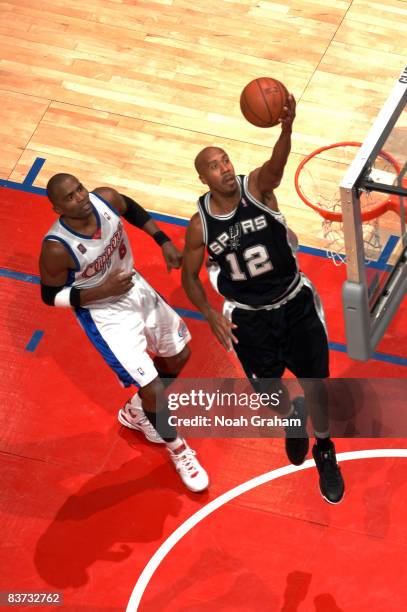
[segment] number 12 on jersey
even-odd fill
[[[246,264],[246,267],[250,277],[255,277],[270,271],[274,268],[270,260],[268,252],[264,245],[259,244],[245,249],[242,254]],[[235,281],[240,281],[247,280],[247,275],[241,270],[236,253],[228,253],[225,257],[229,264],[231,269],[231,278]]]

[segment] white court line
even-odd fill
[[[126,612],[136,612],[145,590],[151,578],[158,567],[169,552],[181,539],[185,535],[202,520],[219,508],[240,495],[256,487],[286,475],[316,466],[314,461],[309,459],[300,466],[289,465],[265,473],[237,486],[214,499],[190,517],[183,523],[164,541],[151,558],[138,578],[126,608]],[[407,449],[384,449],[372,449],[346,452],[337,454],[337,461],[343,461],[357,459],[390,457],[407,457]]]

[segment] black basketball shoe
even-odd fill
[[[292,426],[285,427],[286,438],[285,441],[285,447],[287,456],[290,462],[295,465],[301,465],[304,461],[309,449],[309,439],[306,427],[307,419],[307,411],[305,405],[305,400],[303,396],[298,396],[292,401],[293,411],[288,418],[293,418],[300,419],[301,425],[296,427]]]
[[[320,491],[323,498],[328,502],[332,504],[336,504],[340,502],[344,495],[344,483],[341,472],[336,460],[335,447],[332,441],[329,441],[329,448],[326,450],[320,450],[316,443],[313,447],[312,452],[320,478],[319,483]]]

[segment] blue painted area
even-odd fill
[[[189,223],[189,220],[181,218],[175,217],[161,213],[151,212],[150,210],[150,213],[155,220],[162,221],[168,223],[173,224],[184,227],[187,227]]]
[[[33,275],[19,272],[15,271],[5,268],[0,268],[0,277],[9,278],[15,280],[32,283],[39,285],[40,283],[40,279],[38,275]]]
[[[384,353],[380,352],[373,352],[372,358],[376,360],[407,367],[407,358],[399,356]],[[335,351],[345,353],[347,352],[346,345],[341,343],[329,342],[329,348]]]
[[[38,345],[44,334],[44,332],[40,330],[36,330],[33,334],[30,340],[26,346],[25,349],[30,352],[34,352],[36,349]]]
[[[302,245],[299,245],[298,250],[298,252],[324,258],[327,259],[328,257],[326,251],[321,249],[316,248]]]
[[[374,352],[372,357],[376,360],[390,363],[396,365],[407,367],[407,358],[379,352]]]
[[[203,315],[199,312],[181,308],[174,308],[174,309],[181,317],[185,317],[201,321],[205,321]]]
[[[335,351],[338,352],[346,353],[346,345],[342,343],[330,342],[328,344],[330,349]]]
[[[392,235],[391,235],[388,240],[382,252],[378,261],[378,263],[384,264],[387,263],[388,259],[396,246],[400,238],[398,236]],[[391,266],[387,266],[390,268],[391,270]]]
[[[392,239],[396,238],[396,244],[399,237],[391,236],[386,245],[380,257],[377,261],[370,261],[366,262],[366,268],[378,269],[378,270],[390,272],[392,270],[392,266],[386,264],[387,260],[394,248],[395,243]],[[326,258],[330,258],[327,254],[325,250],[307,246],[299,245],[298,252],[318,257]],[[345,254],[339,254],[342,261],[345,257]]]
[[[43,158],[36,158],[23,183],[24,186],[31,187],[42,168],[46,160]]]
[[[382,271],[391,272],[393,268],[392,266],[385,263],[381,261],[381,257],[379,260],[375,262],[376,261],[370,261],[365,264],[366,268],[370,268],[375,269]]]
[[[42,188],[30,186],[25,186],[22,184],[9,181],[0,178],[0,186],[16,190],[23,192],[42,196],[46,196],[46,190]]]

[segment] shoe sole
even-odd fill
[[[165,444],[164,440],[158,440],[154,438],[152,438],[147,435],[142,427],[134,425],[127,421],[128,420],[124,417],[122,413],[123,409],[120,409],[118,415],[118,420],[120,424],[130,429],[141,432],[149,442],[155,443],[158,444]]]
[[[182,481],[185,487],[190,491],[194,493],[202,493],[204,492],[208,489],[209,485],[209,481],[208,483],[204,488],[200,489],[193,489],[186,485],[184,481]]]
[[[340,503],[341,503],[345,496],[345,491],[342,496],[339,500],[335,502],[330,500],[323,494],[321,490],[320,491],[321,497],[328,503],[332,505],[337,505]]]
[[[208,478],[208,482],[205,487],[198,489],[191,488],[182,478],[179,472],[175,468],[175,470],[180,478],[180,479],[186,488],[190,491],[194,493],[202,493],[208,489],[210,483]]]

